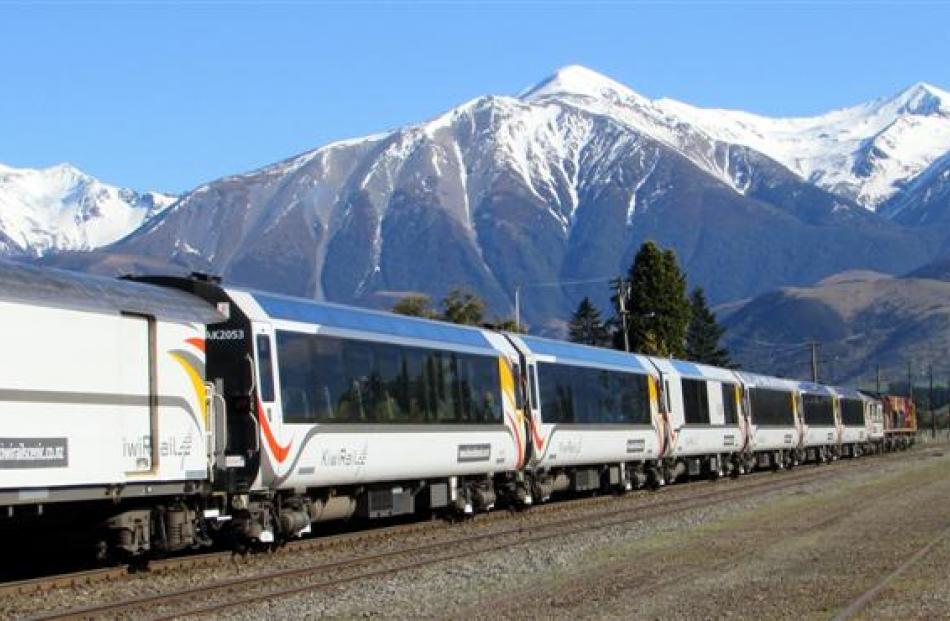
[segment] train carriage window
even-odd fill
[[[649,425],[651,421],[651,410],[649,392],[649,377],[641,374],[623,374],[621,398],[620,405],[623,418],[623,422],[640,425]]]
[[[339,397],[337,404],[338,415],[342,422],[353,423],[361,423],[368,422],[368,413],[372,408],[372,396],[370,390],[370,386],[372,370],[372,353],[366,343],[354,342],[347,345],[342,352],[343,372],[348,381],[346,390]]]
[[[756,387],[749,390],[752,421],[758,425],[794,425],[794,411],[792,405],[792,396],[789,391],[761,388]]]
[[[499,371],[496,357],[279,331],[277,341],[284,418],[287,423],[470,424],[475,423],[500,424],[502,420]]]
[[[574,424],[649,424],[650,414],[648,379],[645,375],[639,374],[554,363],[539,363],[540,404],[542,417],[545,423]]]
[[[285,419],[304,419],[319,408],[324,402],[322,391],[313,393],[306,389],[307,373],[310,356],[310,350],[306,338],[297,338],[305,335],[279,335],[279,365],[282,388],[282,408]],[[329,392],[325,396],[328,406],[330,399]]]
[[[375,367],[372,377],[371,388],[373,407],[373,418],[376,422],[385,424],[398,422],[400,417],[399,381],[401,364],[401,358],[399,348],[391,345],[384,345],[376,348]]]
[[[535,368],[537,366],[533,364],[529,364],[528,369],[528,373],[529,393],[533,400],[530,406],[534,409],[537,409],[540,405],[541,401],[539,397],[539,391]]]
[[[834,425],[834,411],[833,398],[827,395],[813,394],[808,393],[802,395],[802,402],[805,421],[807,424],[815,426],[830,426]]]
[[[683,378],[681,380],[683,396],[685,422],[688,424],[709,424],[709,409],[707,387],[706,382],[702,380]]]
[[[515,405],[516,409],[521,410],[524,408],[523,383],[521,372],[521,366],[517,363],[513,363],[511,367],[514,383],[514,389]]]
[[[430,392],[427,385],[427,376],[425,372],[427,355],[425,350],[413,348],[404,352],[403,364],[406,369],[405,377],[399,378],[406,382],[405,389],[409,396],[409,408],[402,413],[407,414],[408,422],[417,423],[426,423],[429,415],[434,408],[430,401]]]
[[[841,404],[841,413],[842,423],[847,426],[864,426],[864,402],[856,399],[842,399]]]
[[[273,371],[273,365],[271,347],[271,341],[269,335],[264,334],[260,334],[256,336],[258,359],[258,373],[260,380],[259,396],[263,402],[272,403],[275,398]]]
[[[724,423],[727,425],[734,425],[738,423],[737,388],[735,384],[727,383],[722,383],[721,388],[722,400],[724,408]]]
[[[536,403],[536,407],[540,407],[543,420],[547,423],[568,423],[574,421],[573,402],[573,391],[571,379],[565,372],[568,368],[560,365],[545,363],[539,363],[540,387],[540,399]]]

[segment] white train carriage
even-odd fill
[[[0,439],[0,506],[6,507],[4,518],[61,512],[80,519],[70,503],[82,503],[85,509],[115,518],[113,526],[120,531],[144,515],[140,512],[123,513],[128,507],[164,501],[171,513],[171,503],[161,498],[195,497],[208,490],[210,441],[209,394],[204,379],[206,325],[223,319],[213,306],[185,293],[136,283],[0,262]],[[180,511],[169,519],[188,520]]]
[[[543,499],[555,492],[567,490],[584,491],[614,487],[624,489],[642,486],[651,480],[659,485],[664,479],[661,461],[668,448],[667,427],[658,408],[656,371],[644,357],[618,351],[523,335],[508,334],[508,338],[522,355],[531,411],[529,423],[531,452],[528,468],[537,495]]]
[[[835,392],[827,386],[810,382],[798,382],[798,386],[803,433],[803,445],[806,461],[815,462],[826,462],[839,456],[842,430],[837,409]]]
[[[683,474],[720,476],[739,466],[740,456],[748,445],[747,428],[741,400],[740,380],[734,371],[701,364],[671,359],[650,357],[650,361],[660,374],[663,399],[670,426],[671,448],[667,455],[676,461],[677,466],[673,473],[674,479]]]
[[[496,485],[513,486],[513,474],[525,461],[525,425],[516,407],[516,379],[508,353],[495,344],[506,345],[502,336],[479,329],[256,292],[225,289],[230,302],[244,319],[254,361],[250,418],[260,429],[254,432],[255,470],[246,478],[248,492],[278,490],[284,493],[282,513],[292,513],[282,531],[305,529],[314,521],[349,517],[356,513],[372,518],[412,513],[417,507],[440,508],[454,506],[466,512],[489,509],[496,503]]]
[[[0,459],[0,506],[63,500],[116,498],[185,489],[185,482],[208,479],[207,451],[209,426],[204,378],[204,347],[205,325],[222,319],[212,306],[184,293],[145,285],[0,262]]]
[[[866,400],[864,396],[856,389],[844,387],[831,387],[836,397],[838,414],[840,445],[841,456],[852,457],[860,456],[869,447],[870,437],[870,430],[873,424],[873,412],[869,406],[870,400]],[[883,423],[881,423],[881,436],[883,436]]]
[[[798,383],[794,381],[746,372],[738,370],[737,375],[742,380],[746,407],[749,414],[749,460],[746,466],[764,468],[780,468],[799,463],[803,457],[803,436],[799,413]]]

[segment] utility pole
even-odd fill
[[[613,280],[605,276],[599,278],[566,280],[562,280],[543,282],[524,283],[515,285],[514,289],[515,323],[517,331],[521,333],[521,324],[520,320],[521,308],[521,290],[524,288],[560,288],[565,286],[598,283]]]
[[[933,368],[932,364],[928,365],[929,377],[929,385],[928,408],[930,412],[932,438],[936,438],[936,417],[933,405],[934,401]]]
[[[623,337],[624,339],[624,351],[630,353],[628,325],[628,316],[629,312],[626,307],[626,300],[630,283],[622,278],[618,280],[617,288],[619,311],[621,316]]]
[[[881,387],[882,377],[880,364],[876,364],[876,393],[881,395]]]
[[[908,399],[913,403],[913,386],[912,365],[912,361],[908,360],[907,364],[908,372]]]
[[[515,304],[515,317],[516,331],[520,333],[521,332],[520,321],[520,292],[521,286],[516,284],[514,300]]]
[[[811,347],[811,364],[812,376],[813,382],[818,383],[818,362],[817,351],[819,344],[817,341],[811,341],[807,344]]]

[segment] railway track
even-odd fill
[[[809,468],[796,470],[777,478],[769,473],[758,473],[697,494],[695,490],[671,497],[654,496],[655,501],[643,506],[608,497],[592,499],[590,503],[560,509],[556,504],[542,506],[533,511],[522,514],[518,524],[486,532],[462,533],[453,537],[398,547],[382,552],[357,555],[333,561],[308,562],[302,566],[261,573],[153,595],[104,603],[35,617],[39,619],[82,619],[119,616],[134,618],[165,619],[223,614],[245,607],[306,592],[397,573],[601,528],[606,528],[702,507],[737,501],[762,493],[775,492],[834,476],[841,468]],[[336,545],[355,542],[353,536],[338,536]],[[388,536],[407,533],[406,527],[393,527]],[[290,551],[297,552],[310,542],[298,542],[297,546],[287,546]],[[847,462],[846,466],[861,467],[867,461]],[[333,545],[332,541],[322,540],[323,546]],[[497,513],[495,521],[506,516],[502,513]],[[436,528],[451,533],[450,527]],[[318,544],[309,544],[314,548],[323,547]]]

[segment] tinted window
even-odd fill
[[[532,409],[538,408],[540,402],[536,377],[535,365],[531,364],[528,368],[528,377],[529,389],[532,399],[531,405]]]
[[[525,386],[521,373],[520,365],[514,364],[512,367],[512,371],[515,384],[515,407],[520,410],[524,408],[524,395],[523,391]]]
[[[864,401],[853,399],[841,399],[841,416],[843,424],[849,426],[864,426]]]
[[[681,381],[683,397],[685,422],[688,424],[709,424],[709,413],[708,396],[706,382],[701,380],[682,378]]]
[[[256,339],[257,343],[258,357],[258,374],[260,378],[260,383],[259,396],[263,402],[273,402],[275,397],[274,392],[273,365],[271,347],[271,338],[267,335],[257,335]]]
[[[650,418],[648,379],[646,375],[552,363],[539,363],[538,370],[540,393],[541,417],[545,423],[604,424],[649,424]]]
[[[813,425],[830,426],[834,425],[834,417],[833,400],[832,396],[813,394],[803,394],[803,405],[804,419],[806,424]]]
[[[284,420],[290,423],[464,424],[496,424],[502,421],[502,405],[498,361],[495,357],[281,331],[277,333],[277,344]]]
[[[750,393],[750,401],[752,413],[752,421],[759,425],[794,425],[794,412],[792,404],[792,394],[786,391],[760,388],[751,388]]]
[[[721,384],[722,395],[722,399],[724,410],[724,423],[727,425],[734,425],[738,423],[737,388],[735,384],[725,383]]]

